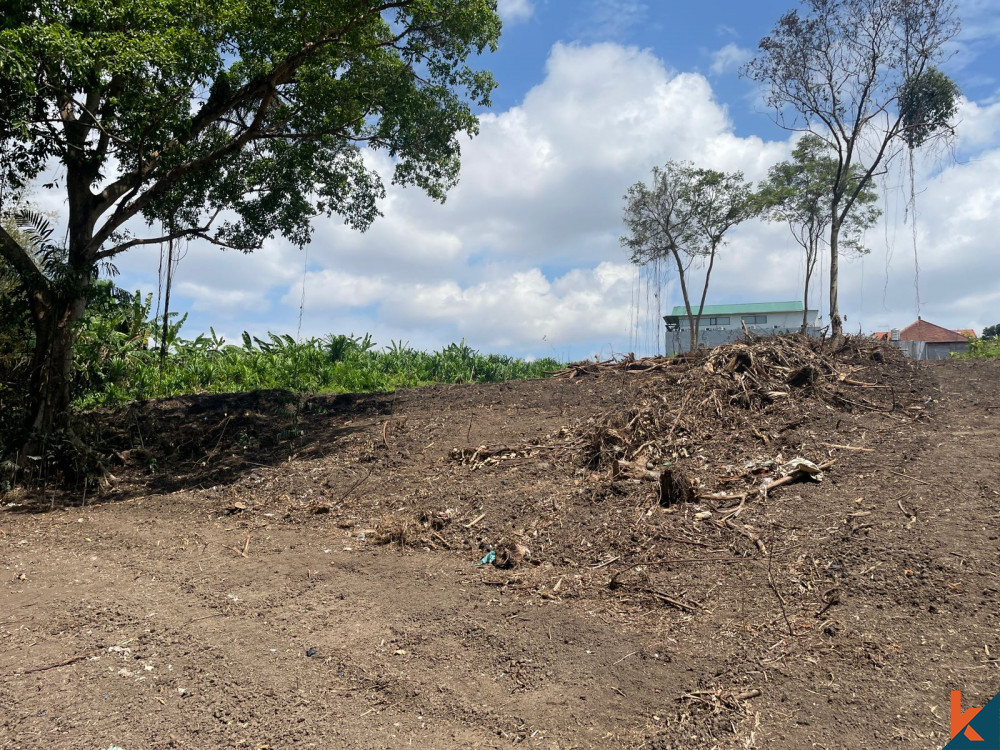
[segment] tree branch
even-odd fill
[[[48,280],[38,267],[28,251],[10,235],[4,227],[0,226],[0,255],[15,271],[20,279],[29,287],[35,289],[44,289],[48,287]]]
[[[230,97],[209,107],[208,103],[195,117],[189,132],[184,138],[171,141],[144,163],[141,159],[136,171],[122,177],[108,186],[100,193],[95,207],[96,215],[101,215],[117,202],[118,207],[95,235],[94,246],[99,247],[126,221],[149,206],[152,202],[187,175],[205,166],[215,163],[238,151],[252,140],[265,135],[262,126],[278,86],[288,82],[298,68],[324,48],[341,40],[355,26],[366,18],[394,9],[402,9],[412,4],[412,0],[398,0],[394,2],[386,2],[361,12],[338,29],[332,29],[318,39],[307,43],[274,66],[268,73],[248,82]],[[213,122],[242,105],[257,100],[261,101],[253,121],[227,144],[209,153],[173,167],[140,195],[140,187],[162,162],[162,156],[179,147],[195,141]],[[392,41],[401,35],[379,43],[380,47],[391,46]],[[134,196],[125,201],[118,202],[130,193]]]
[[[193,236],[212,241],[206,234],[222,210],[218,208],[203,227],[190,227],[174,231],[168,234],[153,238],[134,239],[97,253],[95,257],[95,261],[105,260],[134,247],[161,243]],[[214,242],[214,244],[222,245],[225,243]]]

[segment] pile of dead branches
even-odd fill
[[[613,357],[607,360],[584,361],[570,364],[564,369],[550,373],[550,377],[556,379],[571,379],[588,376],[595,377],[610,372],[618,372],[641,373],[656,371],[661,371],[682,360],[657,357],[636,358],[632,353],[618,357]]]
[[[660,360],[667,383],[656,377],[646,379],[634,389],[632,397],[584,426],[584,462],[590,469],[606,469],[638,475],[695,454],[700,444],[721,433],[767,444],[772,423],[784,421],[816,404],[847,411],[858,409],[890,412],[900,408],[896,384],[901,373],[911,367],[898,349],[866,337],[848,337],[837,344],[797,335],[752,338],[695,354],[683,360]],[[683,394],[678,402],[678,388],[665,385],[678,386]],[[643,360],[646,372],[653,368]]]
[[[886,366],[890,360],[897,366],[905,364],[902,352],[867,337],[847,338],[838,346],[799,335],[771,337],[761,337],[716,348],[705,355],[702,369],[709,375],[708,386],[727,398],[729,403],[749,409],[760,409],[780,400],[802,395],[823,400],[833,404],[840,403],[841,386],[860,388],[889,389],[886,378],[894,368]]]

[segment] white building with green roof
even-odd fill
[[[737,340],[743,333],[744,326],[754,334],[763,335],[794,332],[801,332],[804,308],[802,301],[766,302],[719,305],[707,305],[703,308],[698,330],[699,344],[710,348]],[[676,306],[669,315],[664,316],[667,330],[666,340],[668,356],[689,349],[690,323],[684,306]],[[806,310],[807,332],[811,335],[818,335],[818,310]]]

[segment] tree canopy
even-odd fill
[[[63,196],[67,231],[65,284],[55,285],[15,236],[0,227],[0,257],[17,274],[31,308],[38,346],[33,367],[37,406],[48,403],[47,413],[65,409],[73,323],[81,318],[95,265],[135,246],[186,236],[249,252],[275,234],[301,246],[309,241],[313,217],[335,214],[362,231],[376,218],[384,184],[363,156],[362,147],[387,153],[393,159],[395,183],[416,185],[440,201],[459,178],[460,135],[477,132],[476,108],[488,105],[494,82],[490,74],[468,65],[471,57],[496,47],[501,25],[492,0],[9,0],[0,19],[0,213],[9,213],[29,187]]]
[[[417,184],[439,199],[458,177],[458,133],[477,129],[471,105],[487,105],[493,78],[464,65],[469,54],[496,46],[500,22],[488,0],[301,1],[247,0],[219,3],[204,0],[50,0],[8,4],[0,29],[0,151],[7,190],[22,189],[54,160],[66,167],[65,181],[50,188],[74,192],[85,205],[69,207],[72,219],[93,221],[86,247],[71,250],[108,257],[133,245],[123,226],[132,215],[186,229],[201,228],[198,235],[248,251],[276,232],[302,245],[310,237],[309,218],[336,211],[355,226],[366,227],[375,216],[379,179],[362,161],[358,145],[387,150],[396,160],[395,181]],[[205,227],[221,207],[227,216]]]
[[[757,196],[763,214],[770,220],[786,223],[795,240],[805,251],[803,333],[807,326],[810,283],[821,245],[827,236],[831,220],[830,205],[837,178],[838,163],[826,141],[812,134],[806,134],[798,142],[793,150],[791,160],[782,162],[770,168],[767,179],[759,187]],[[878,194],[870,184],[861,190],[851,210],[844,218],[839,239],[841,248],[859,254],[868,253],[863,242],[865,230],[874,224],[881,212],[877,205]],[[852,191],[864,172],[863,165],[853,165],[847,188]]]
[[[724,243],[726,233],[735,226],[753,216],[759,210],[751,185],[740,172],[728,173],[696,167],[692,163],[671,161],[662,168],[653,167],[651,185],[640,181],[631,186],[625,196],[624,224],[628,233],[620,239],[621,244],[630,250],[632,262],[640,265],[662,259],[671,261],[677,273],[691,330],[690,347],[697,348],[698,328],[718,250]],[[689,271],[696,262],[705,262],[706,268],[699,304],[694,308],[689,290]]]

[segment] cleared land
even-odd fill
[[[388,395],[297,399],[278,393],[193,397],[144,404],[95,422],[119,449],[110,484],[97,496],[7,494],[0,510],[0,748],[260,748],[507,747],[932,748],[948,742],[949,690],[960,689],[966,706],[981,706],[1000,690],[999,514],[1000,362],[953,361],[914,366],[867,344],[819,351],[794,343],[730,348],[696,360],[581,368],[556,379],[483,386],[430,387]],[[828,467],[821,482],[800,478],[763,490],[797,456]],[[492,547],[497,561],[477,566]]]

